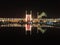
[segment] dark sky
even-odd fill
[[[28,10],[32,10],[34,15],[35,14],[37,13],[35,12],[39,12],[42,13],[40,12],[45,11],[49,18],[50,17],[60,17],[59,14],[60,16],[60,2],[57,0],[58,1],[53,1],[43,0],[45,1],[39,0],[40,1],[37,0],[36,2],[35,0],[33,1],[34,0],[30,1],[25,0],[27,1],[21,0],[22,1],[15,0],[17,1],[4,1],[3,3],[3,0],[1,4],[0,2],[0,17],[20,17],[23,16],[21,17],[25,16],[25,11]],[[20,15],[21,15],[22,16],[20,16]]]

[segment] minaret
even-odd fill
[[[30,15],[29,13],[28,15],[26,10],[26,23],[28,24],[25,25],[26,31],[26,35],[28,30],[29,32],[30,30],[30,35],[31,33],[31,26],[30,21],[31,23],[32,17],[31,18],[32,15],[32,11],[30,11]]]

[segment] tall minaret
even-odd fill
[[[28,15],[26,10],[26,20],[27,24],[25,25],[26,31],[27,34],[27,30],[28,32],[29,30],[31,35],[31,26],[30,21],[31,23],[32,17],[31,18],[32,14],[32,11],[30,11],[30,15],[29,13]]]

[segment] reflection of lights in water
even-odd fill
[[[31,28],[33,27],[37,27],[37,29],[43,33],[46,31],[46,30],[41,27],[53,27],[58,24],[59,26],[60,24],[60,23],[56,23],[56,22],[60,21],[60,19],[55,19],[57,20],[53,19],[42,19],[43,16],[47,16],[43,11],[40,16],[39,14],[37,17],[38,18],[32,19],[32,15],[31,17],[32,14],[26,14],[26,18],[0,18],[0,21],[2,21],[2,25],[0,25],[2,27],[25,27],[26,32],[27,31],[30,31],[31,33]],[[5,21],[13,23],[14,24],[9,24],[11,23],[7,24],[5,22]],[[55,23],[53,23],[54,21]],[[23,20],[23,21],[22,22],[22,20]]]
[[[31,25],[30,24],[26,24],[25,27],[26,31],[31,31]]]

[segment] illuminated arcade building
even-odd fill
[[[33,27],[37,27],[37,30],[39,30],[43,33],[47,30],[41,28],[44,27],[54,27],[52,28],[57,27],[59,28],[60,26],[60,18],[54,19],[49,18],[51,19],[43,18],[41,17],[45,16],[46,17],[48,16],[44,13],[46,12],[42,12],[39,16],[39,13],[37,13],[37,18],[32,18],[32,11],[30,11],[30,15],[29,13],[28,15],[26,10],[26,18],[0,18],[0,27],[25,27],[26,33],[28,32],[26,31],[30,31],[31,34],[31,28]]]

